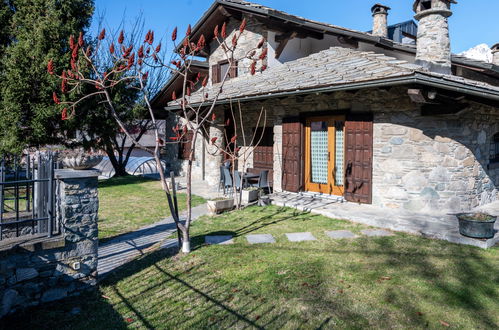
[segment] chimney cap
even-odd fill
[[[432,0],[415,0],[413,6],[413,11],[416,12],[417,12],[417,8],[420,2],[432,2]],[[439,0],[442,1],[450,3],[457,4],[457,1],[455,0]]]
[[[390,7],[383,5],[379,3],[376,3],[376,4],[372,6],[371,11],[374,15],[375,14],[379,12],[382,12],[384,9],[384,13],[385,12],[392,9]],[[382,9],[382,11],[377,11],[377,9]]]

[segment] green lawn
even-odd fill
[[[170,215],[166,197],[160,185],[160,181],[134,176],[113,178],[99,182],[99,239],[107,239],[128,232],[135,230],[143,226],[157,222]],[[178,194],[178,204],[180,210],[184,210],[186,202],[185,194]],[[193,206],[204,203],[203,199],[193,195]]]
[[[156,328],[166,329],[229,328],[315,329],[320,328],[435,328],[490,329],[499,327],[499,248],[486,250],[403,234],[390,237],[372,238],[365,237],[351,240],[333,240],[324,235],[324,230],[348,229],[357,233],[366,226],[276,207],[252,208],[211,218],[205,217],[195,221],[192,228],[195,249],[190,255],[170,257],[165,250],[148,254],[124,267],[102,282],[99,292],[32,310],[9,319],[9,328],[85,329]],[[202,244],[204,234],[229,233],[236,236],[234,245],[208,246]],[[249,245],[243,236],[250,233],[271,233],[278,242],[270,245]],[[283,233],[309,231],[319,240],[311,242],[290,243]],[[81,308],[79,315],[68,313],[76,307]]]

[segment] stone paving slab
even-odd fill
[[[225,245],[234,244],[233,236],[229,235],[214,235],[210,236],[205,236],[205,243],[211,245]]]
[[[361,233],[367,236],[372,237],[377,237],[391,236],[395,235],[391,232],[386,230],[380,229],[364,229],[366,230],[361,230]]]
[[[292,242],[310,241],[314,241],[317,239],[309,232],[304,232],[300,233],[286,233],[287,239]]]
[[[276,242],[274,238],[271,234],[252,234],[250,235],[246,235],[246,240],[247,238],[248,243],[253,244],[271,243],[275,243]]]
[[[325,232],[327,236],[333,239],[347,239],[358,238],[359,236],[348,230],[336,230],[334,231],[327,231]]]

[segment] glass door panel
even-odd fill
[[[329,163],[328,156],[329,150],[328,123],[325,121],[316,121],[310,123],[310,131],[311,136],[310,139],[311,175],[311,183],[326,184],[328,183],[328,169]]]

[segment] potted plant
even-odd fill
[[[212,214],[212,215],[221,213],[225,211],[232,210],[234,207],[234,199],[232,198],[218,198],[211,200],[207,201],[207,206],[210,214]]]
[[[458,219],[459,223],[459,228],[460,234],[468,237],[475,238],[486,239],[494,237],[495,233],[494,226],[497,217],[484,213],[461,213],[456,215]]]
[[[249,188],[244,188],[241,193],[241,202],[244,204],[248,204],[253,202],[257,200],[259,196],[259,189],[255,187],[247,187]]]
[[[69,149],[63,150],[58,152],[57,157],[63,164],[64,168],[68,168],[76,170],[85,170],[93,168],[101,162],[103,158],[103,156],[91,150],[87,151],[81,148],[76,149]]]

